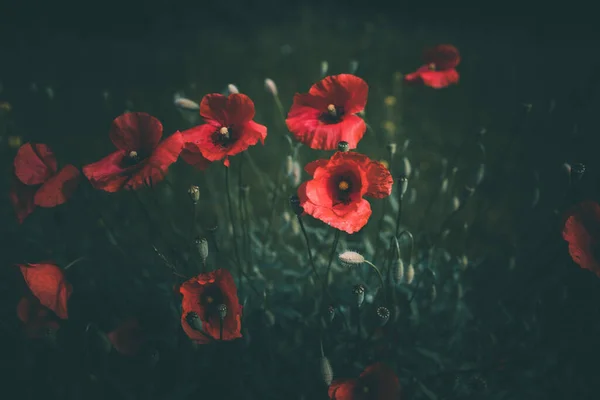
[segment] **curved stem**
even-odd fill
[[[374,264],[367,260],[365,260],[365,263],[372,267],[376,272],[379,278],[381,286],[384,296],[384,300],[387,300],[386,292],[385,289],[384,280],[382,275],[379,269]]]
[[[234,253],[236,258],[238,270],[239,279],[240,291],[242,290],[243,282],[243,272],[237,244],[237,236],[236,231],[235,220],[231,198],[230,188],[229,181],[229,167],[226,167],[225,174],[225,181],[227,197],[228,207],[229,212],[230,216],[230,221],[232,225],[233,235],[233,241]]]
[[[298,215],[297,218],[306,243],[310,264],[314,274],[317,279],[323,287],[327,287],[323,281],[317,271],[313,257],[310,243],[308,235],[305,228],[304,224],[300,215]]]
[[[330,277],[330,273],[331,267],[333,260],[333,258],[337,249],[338,244],[341,232],[340,230],[336,229],[333,244],[331,250],[327,268],[326,271],[325,277],[325,281],[324,285],[327,287],[329,285]]]

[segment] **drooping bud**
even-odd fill
[[[397,148],[397,147],[396,143],[392,143],[394,142],[390,143],[386,146],[388,151],[392,157],[395,155]]]
[[[376,312],[379,319],[379,323],[381,327],[382,326],[386,325],[390,317],[390,312],[388,308],[382,306],[377,308]]]
[[[238,94],[239,92],[239,90],[236,85],[232,84],[229,84],[227,88],[229,93],[232,94]]]
[[[453,211],[457,211],[460,207],[461,203],[459,198],[457,196],[453,196],[452,201],[452,209]]]
[[[415,274],[415,270],[413,264],[411,263],[407,266],[405,278],[407,284],[411,284],[413,282]]]
[[[322,341],[320,343],[320,351],[321,355],[320,360],[320,367],[322,376],[324,383],[328,386],[330,385],[333,379],[333,373],[331,365],[327,357],[325,356],[323,348]]]
[[[406,139],[403,144],[402,152],[406,152],[410,144],[410,139]]]
[[[266,309],[264,312],[266,323],[268,327],[272,327],[275,323],[275,316],[270,310]]]
[[[441,185],[440,192],[441,193],[443,194],[447,192],[449,184],[449,182],[448,178],[444,178]]]
[[[278,91],[277,87],[275,83],[272,79],[268,78],[266,78],[264,83],[266,91],[273,95],[274,96],[278,96]]]
[[[410,161],[407,157],[403,157],[403,175],[407,176],[405,177],[410,177],[410,176],[412,172],[412,166]]]
[[[290,196],[290,204],[292,209],[294,213],[298,216],[302,215],[304,213],[304,209],[303,208],[300,204],[300,200],[298,196],[297,195],[294,195]]]
[[[228,312],[227,306],[224,304],[219,304],[218,308],[219,316],[221,320],[224,320],[227,315],[227,310]]]
[[[345,266],[350,267],[356,266],[360,265],[365,262],[365,257],[360,254],[356,252],[352,251],[346,251],[341,253],[340,253],[338,257],[340,262]]]
[[[197,204],[199,200],[200,196],[200,194],[199,187],[195,185],[191,185],[188,190],[188,194],[193,204]]]
[[[405,194],[408,188],[408,177],[405,175],[403,175],[399,177],[399,182],[400,186],[399,187],[400,191],[400,195],[402,198]]]
[[[186,321],[191,328],[198,331],[203,331],[202,323],[197,313],[193,312],[189,312],[186,316]]]
[[[359,285],[355,285],[353,289],[353,293],[356,295],[357,299],[356,299],[358,308],[359,307],[361,307],[364,301],[365,297],[365,287],[361,284],[357,284]]]
[[[348,152],[349,150],[349,146],[348,142],[344,141],[340,141],[338,144],[338,151],[343,152]]]
[[[195,244],[198,252],[201,258],[202,264],[206,263],[207,257],[208,259],[209,251],[208,242],[206,238],[201,238],[199,237],[195,239]]]
[[[396,282],[401,282],[403,277],[404,277],[404,265],[403,260],[399,257],[398,257],[395,263],[394,270],[394,274]]]
[[[290,155],[289,154],[286,158],[285,167],[285,173],[288,177],[289,176],[293,173],[293,167],[294,161],[292,156]]]
[[[323,61],[321,62],[320,71],[321,77],[325,77],[327,75],[328,71],[329,65],[327,61]]]
[[[351,60],[349,64],[349,73],[351,74],[355,74],[358,69],[359,65],[359,64],[357,60]]]
[[[330,305],[328,308],[328,312],[329,320],[331,323],[335,317],[336,314],[335,309],[334,307]]]

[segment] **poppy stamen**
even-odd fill
[[[431,62],[428,66],[430,70],[435,71],[436,69],[436,64],[432,62],[432,64]]]
[[[208,296],[206,300],[207,300],[207,303],[212,304],[214,300],[213,297],[209,296]]]
[[[137,160],[138,159],[138,155],[137,151],[133,150],[134,151],[130,151],[129,156],[129,158],[133,160]]]
[[[338,187],[341,191],[346,191],[348,190],[350,186],[349,183],[344,180],[343,180],[339,182]]]
[[[226,138],[229,138],[229,131],[227,127],[221,127],[219,131],[219,134]]]

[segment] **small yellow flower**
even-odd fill
[[[392,107],[396,105],[397,101],[396,97],[392,96],[386,96],[384,100],[384,104],[389,107]]]
[[[19,148],[22,144],[22,138],[19,136],[9,136],[8,139],[8,143],[9,147],[15,149]]]

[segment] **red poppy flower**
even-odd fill
[[[102,159],[83,168],[84,173],[94,187],[108,192],[114,192],[124,189],[135,190],[147,185],[151,186],[163,180],[170,165],[177,161],[183,146],[182,136],[180,132],[176,132],[161,142],[163,127],[160,121],[147,113],[139,112],[130,112],[117,117],[112,123],[109,134],[110,139],[118,150]]]
[[[591,271],[595,273],[600,277],[600,205],[593,201],[583,201],[567,211],[562,235],[569,245],[569,252],[574,262],[583,268]]]
[[[327,77],[312,86],[307,94],[296,94],[286,122],[288,128],[297,140],[313,149],[328,150],[335,150],[341,140],[348,143],[350,149],[355,149],[366,131],[366,122],[356,114],[364,110],[368,95],[368,84],[359,77],[349,74],[341,74]]]
[[[211,163],[211,162],[203,156],[200,150],[196,144],[192,143],[185,143],[185,144],[181,153],[181,158],[188,164],[201,171],[203,171],[207,169]]]
[[[49,330],[58,330],[58,319],[68,319],[67,303],[72,291],[72,286],[66,281],[62,270],[54,264],[45,263],[27,264],[18,265],[30,292],[23,295],[17,306],[17,314],[19,318],[25,325],[25,332],[30,337],[41,337]]]
[[[369,196],[376,198],[382,198],[391,194],[393,180],[388,170],[379,162],[371,160],[367,156],[353,152],[337,152],[328,160],[317,160],[306,165],[305,170],[313,176],[312,180],[303,183],[298,190],[298,195],[301,205],[306,213],[336,228],[351,234],[358,231],[365,226],[372,212],[369,202],[362,197]]]
[[[405,76],[404,81],[408,83],[416,83],[425,85],[437,89],[446,87],[452,84],[457,84],[459,80],[459,74],[455,68],[460,64],[460,55],[458,50],[452,45],[439,45],[433,48],[425,50],[423,57],[425,64],[416,71]]]
[[[74,192],[80,179],[80,172],[72,165],[67,165],[58,171],[57,161],[52,151],[47,145],[26,143],[19,148],[14,160],[14,174],[10,190],[10,199],[20,224],[27,216],[32,213],[36,206],[45,207],[53,207],[65,203]]]
[[[200,344],[207,343],[213,339],[220,339],[221,322],[220,307],[225,306],[226,314],[222,322],[222,340],[231,340],[242,337],[241,332],[241,319],[242,307],[239,303],[236,287],[231,273],[225,269],[220,269],[199,275],[183,283],[180,288],[180,292],[183,296],[182,303],[182,314],[181,321],[183,329],[189,338]]]
[[[134,318],[131,318],[126,320],[115,329],[107,334],[107,336],[115,349],[120,353],[129,356],[135,355],[140,349],[144,341],[143,331],[139,324],[138,320]]]
[[[383,363],[377,363],[367,367],[358,378],[333,381],[329,387],[328,394],[331,400],[400,400],[401,389],[399,381],[392,369]]]
[[[205,119],[206,123],[183,132],[185,142],[190,145],[186,147],[188,151],[200,154],[210,162],[224,159],[225,166],[229,166],[229,157],[247,150],[249,146],[255,145],[259,140],[263,145],[267,134],[267,128],[253,121],[255,110],[254,104],[250,98],[243,94],[235,93],[228,96],[217,94],[205,95],[200,104],[200,115]]]

